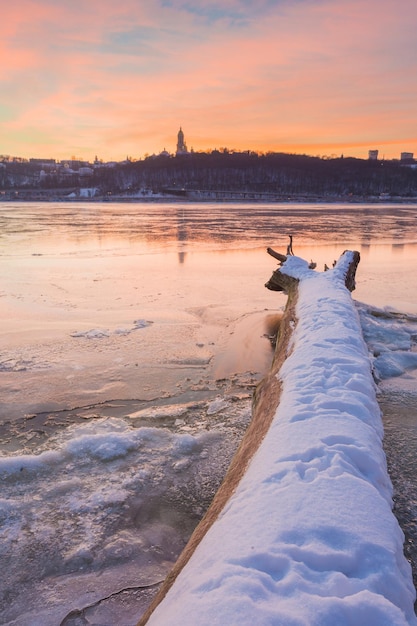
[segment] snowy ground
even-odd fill
[[[292,350],[279,373],[284,385],[281,400],[272,425],[231,500],[204,538],[168,593],[149,620],[149,626],[164,624],[187,626],[225,624],[291,626],[370,626],[403,626],[417,623],[413,608],[415,596],[410,567],[403,554],[403,534],[392,512],[392,489],[382,448],[383,428],[366,345],[362,339],[360,323],[350,295],[343,285],[343,264],[336,266],[335,270],[321,274],[310,271],[301,259],[290,258],[282,270],[301,279],[297,309],[298,321],[292,341]]]

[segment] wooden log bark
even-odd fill
[[[209,529],[215,522],[229,500],[243,476],[251,460],[267,433],[275,414],[281,395],[281,384],[278,375],[282,365],[289,354],[291,337],[297,322],[296,315],[296,308],[299,280],[286,273],[285,262],[288,257],[268,248],[267,252],[281,262],[281,268],[275,271],[266,285],[268,289],[284,291],[288,296],[285,311],[280,326],[273,362],[270,370],[256,388],[253,399],[252,420],[233,459],[224,479],[208,510],[196,528],[189,541],[146,612],[139,621],[137,626],[145,626],[155,609],[163,600],[182,570],[187,564],[199,544]],[[351,292],[354,288],[356,270],[360,257],[358,252],[353,252],[351,260],[345,272],[345,284]],[[345,252],[338,261],[342,263]]]

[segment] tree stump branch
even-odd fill
[[[280,262],[280,267],[274,271],[270,279],[264,286],[273,291],[281,291],[289,295],[297,287],[299,280],[290,275],[285,272],[285,264],[289,255],[280,254],[268,246],[267,253]],[[356,285],[355,280],[356,272],[360,259],[360,254],[356,251],[351,252],[352,257],[345,269],[346,262],[344,256],[349,251],[344,251],[339,260],[333,264],[333,269],[340,270],[340,266],[345,273],[345,285],[349,291],[353,291]],[[314,270],[316,264],[312,262],[309,265],[309,269]],[[329,271],[329,267],[325,266],[325,270]]]

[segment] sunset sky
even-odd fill
[[[380,157],[398,158],[401,151],[417,152],[417,0],[190,0],[14,0],[2,3],[0,30],[0,154],[25,157],[70,158],[121,160],[129,156],[135,159],[164,150],[175,152],[177,130],[182,126],[188,147],[197,151],[226,147],[230,149],[367,157],[369,149],[379,149]]]

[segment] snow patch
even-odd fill
[[[128,328],[116,328],[115,330],[111,331],[107,329],[92,329],[85,331],[78,331],[72,332],[70,336],[74,338],[98,339],[105,338],[116,335],[128,335],[137,330],[145,328],[154,323],[148,320],[139,319],[134,321],[132,326]]]

